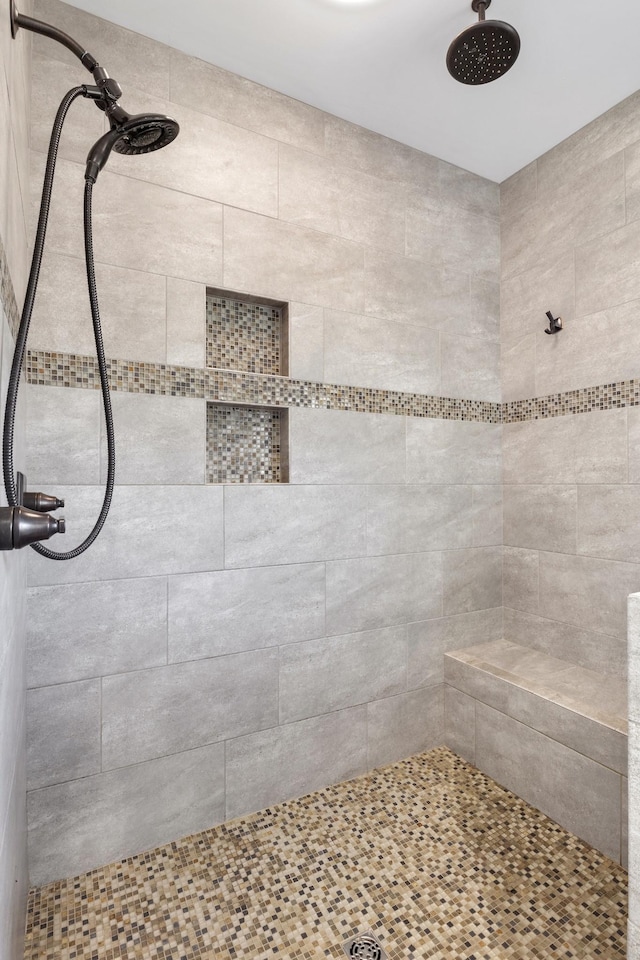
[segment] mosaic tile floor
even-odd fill
[[[519,960],[526,958],[625,958],[626,872],[445,749],[440,748],[356,779],[68,880],[31,891],[25,960],[202,960],[211,958],[312,960],[343,957],[342,944],[358,932],[374,931],[391,960],[426,958],[437,960]]]

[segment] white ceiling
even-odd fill
[[[79,7],[342,117],[499,182],[640,87],[640,0],[494,0],[486,17],[510,21],[520,33],[523,48],[511,72],[493,83],[473,88],[457,83],[448,74],[444,60],[451,39],[477,19],[467,0],[211,0],[72,0]]]

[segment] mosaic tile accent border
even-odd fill
[[[8,320],[10,330],[14,339],[16,338],[20,321],[20,314],[11,277],[9,271],[8,263],[3,243],[0,236],[0,297],[2,305]]]
[[[343,944],[358,933],[373,931],[390,960],[539,960],[624,960],[626,954],[627,872],[442,746],[359,777],[71,878],[29,892],[24,960],[297,960],[344,959]]]
[[[194,398],[256,406],[307,407],[429,418],[505,424],[620,408],[640,406],[640,378],[622,381],[529,399],[500,403],[451,398],[361,387],[320,383],[239,371],[193,368],[115,359],[107,359],[111,389],[117,391]],[[93,357],[44,351],[28,351],[26,366],[27,382],[40,385],[99,389],[98,363]]]
[[[281,376],[287,372],[283,365],[283,346],[286,342],[283,332],[283,308],[269,303],[249,302],[230,294],[223,296],[208,291],[206,298],[206,368],[221,368]]]
[[[282,436],[287,430],[283,421],[287,414],[286,409],[208,403],[206,426],[206,483],[279,483],[286,479],[287,470],[283,458]]]

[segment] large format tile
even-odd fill
[[[552,264],[533,262],[527,270],[512,277],[504,278],[501,285],[501,298],[500,321],[502,338],[505,343],[511,344],[537,332],[547,326],[546,311],[553,307],[555,316],[561,316],[565,324],[563,337],[546,337],[545,350],[554,352],[560,349],[558,341],[564,338],[565,332],[570,331],[575,314],[575,268],[573,250],[563,253]],[[570,375],[570,371],[565,368],[565,375]]]
[[[367,488],[367,554],[374,555],[412,553],[472,546],[473,531],[471,521],[473,505],[471,485],[438,485],[410,484],[406,485],[373,485]]]
[[[160,396],[126,393],[113,393],[112,401],[117,457],[117,479],[119,484],[145,484],[154,485],[203,484],[205,477],[206,409],[204,400],[180,397]],[[107,467],[105,426],[103,426],[102,482],[106,481]]]
[[[405,692],[407,679],[407,653],[406,626],[396,626],[369,632],[292,644],[280,649],[279,693],[280,699],[280,723],[287,723]]]
[[[157,666],[167,662],[167,586],[165,578],[145,577],[133,580],[119,580],[36,587],[28,590],[29,614],[27,622],[27,685],[32,688]]]
[[[546,619],[530,613],[505,607],[504,614],[504,634],[505,638],[527,647],[545,652],[561,659],[569,660],[582,666],[609,675],[624,678],[627,673],[627,649],[626,639],[605,636],[586,628],[577,627],[572,624]]]
[[[633,484],[621,484],[611,485],[580,485],[578,493],[578,553],[589,556],[640,563],[640,486]]]
[[[441,388],[443,396],[499,402],[501,398],[500,367],[500,345],[487,340],[456,336],[441,335],[441,356],[442,374]]]
[[[576,482],[576,426],[577,416],[562,416],[553,418],[504,424],[503,442],[504,484],[570,484]]]
[[[29,384],[25,388],[27,403],[27,477],[45,478],[49,484],[90,484],[100,482],[100,439],[102,412],[101,395],[98,391],[62,389]],[[47,493],[54,492],[48,488]]]
[[[412,183],[430,190],[437,190],[440,176],[441,161],[430,155],[343,119],[325,113],[324,117],[325,133],[325,154],[329,157],[367,174],[404,183]]]
[[[224,820],[224,744],[214,744],[176,755],[38,790],[30,794],[28,799],[31,882],[41,884],[81,872],[212,826]]]
[[[226,746],[227,755],[226,770],[226,818],[233,818],[268,807],[285,799],[303,795],[323,785],[344,781],[363,773],[367,768],[367,706],[356,707],[286,725],[230,741]]]
[[[223,529],[222,488],[213,486],[116,486],[110,512],[101,533],[88,551],[80,557],[60,563],[54,563],[30,551],[28,567],[31,585],[105,580],[219,569],[223,567]],[[101,487],[61,487],[55,493],[65,501],[64,515],[67,519],[67,534],[57,537],[50,546],[58,552],[71,550],[90,532],[99,515],[104,493]]]
[[[412,623],[407,625],[408,651],[408,659],[407,672],[409,689],[438,684],[444,682],[444,653],[478,643],[487,643],[501,638],[503,634],[502,607],[479,610],[452,616]]]
[[[363,248],[354,242],[325,235],[311,229],[227,207],[224,216],[224,286],[234,290],[279,299],[292,299],[311,304],[356,312],[363,312]]]
[[[506,484],[504,488],[504,545],[532,549],[568,553],[576,553],[576,533],[578,492],[574,485],[563,485],[547,484],[525,485]]]
[[[171,48],[167,53],[170,61],[171,77],[171,97],[173,101],[284,143],[290,143],[322,154],[324,145],[324,114],[313,107],[235,74]]]
[[[166,294],[164,277],[123,266],[96,263],[96,278],[106,356],[151,362],[164,362],[166,358]],[[51,248],[45,251],[40,278],[39,295],[36,300],[29,341],[32,348],[95,356],[95,344],[87,291],[86,271],[83,259],[58,253]]]
[[[505,546],[503,550],[503,600],[504,606],[537,614],[539,609],[539,555],[537,551],[520,548]]]
[[[640,295],[640,280],[638,268],[640,257],[640,221],[635,221],[603,237],[581,245],[576,250],[576,306],[579,314],[589,314],[620,304],[638,299]]]
[[[433,419],[407,418],[407,483],[460,484],[468,483],[483,484],[500,483],[502,479],[501,456],[501,445],[502,427],[498,424]]]
[[[504,541],[503,534],[503,489],[501,484],[492,484],[488,485],[473,485],[472,490],[472,512],[473,546],[503,545]]]
[[[203,284],[171,277],[166,277],[166,341],[167,363],[171,364],[200,367],[205,367],[205,350],[206,286]]]
[[[438,617],[442,615],[442,559],[439,553],[416,554],[327,562],[327,634],[336,635]]]
[[[367,248],[365,252],[365,313],[392,321],[436,329],[448,327],[451,321],[467,314],[471,305],[469,278],[467,274],[453,268],[437,266],[397,255]]]
[[[627,624],[626,607],[628,594],[640,591],[640,565],[582,556],[568,556],[557,554],[545,553],[540,555],[540,615],[551,619],[560,620],[607,635],[623,639],[626,635]]]
[[[486,773],[611,858],[620,861],[620,775],[484,704],[479,703],[476,708],[476,764]]]
[[[503,547],[498,546],[459,550],[445,550],[442,557],[444,615],[448,616],[476,610],[493,608],[502,605],[502,581]]]
[[[434,331],[371,317],[326,310],[324,320],[324,379],[330,383],[360,385],[382,389],[434,394],[440,393],[440,353],[439,334]]]
[[[96,186],[93,207],[94,246],[97,261],[120,267],[128,267],[133,263],[141,271],[219,285],[222,281],[222,207],[215,202],[104,170]],[[72,198],[81,196],[84,171],[83,165],[62,160],[58,162],[56,188],[53,195],[48,236],[50,247],[59,253],[79,258],[83,257],[83,233]],[[34,154],[34,180],[40,182],[44,158]]]
[[[443,744],[444,738],[443,707],[443,684],[433,687],[423,688],[381,700],[370,702],[367,706],[368,752],[368,767],[372,768],[386,765]]]
[[[407,208],[406,239],[406,256],[441,266],[452,267],[463,272],[495,281],[499,280],[500,262],[500,228],[496,219],[479,215],[453,202],[450,198],[453,191],[435,197],[416,192]]]
[[[404,417],[395,415],[366,414],[357,412],[308,408],[300,407],[289,410],[289,475],[291,484],[332,484],[398,483],[405,481],[405,453],[406,421]]]
[[[356,241],[360,243],[404,253],[406,190],[403,185],[386,177],[373,177],[339,162],[282,144],[279,153],[279,173],[278,214],[280,219],[313,228],[322,232]]]
[[[366,496],[363,487],[353,486],[227,485],[224,490],[225,567],[265,566],[329,560],[366,555]]]
[[[263,650],[250,653],[177,664],[102,679],[103,771],[190,749],[273,726],[277,723],[278,673],[278,651]]]
[[[145,93],[127,90],[127,109],[132,113],[160,113],[179,119],[180,135],[167,149],[133,157],[113,154],[109,162],[109,170],[188,194],[270,216],[277,216],[278,200],[278,145],[273,140],[242,128],[235,123],[227,123],[208,115]]]
[[[88,680],[51,686],[28,691],[27,702],[27,783],[30,790],[99,773],[101,769],[100,680]]]
[[[452,686],[444,685],[444,744],[468,762],[475,765],[475,714],[476,700]]]
[[[500,221],[500,185],[490,180],[450,163],[440,160],[438,164],[438,184],[440,197],[449,204],[468,212],[496,221]]]
[[[53,43],[47,47],[47,56],[35,54],[32,61],[32,93],[30,105],[30,133],[31,149],[46,154],[50,141],[52,123],[59,105],[65,93],[79,83],[78,62],[74,59],[73,65],[51,58]],[[68,112],[59,146],[59,157],[85,163],[89,149],[105,131],[105,115],[92,103],[80,101]]]
[[[322,636],[324,632],[325,573],[323,564],[304,564],[184,575],[169,578],[168,618],[169,662],[194,660],[306,640]]]
[[[324,308],[300,303],[289,303],[289,373],[291,377],[320,382],[324,382]]]

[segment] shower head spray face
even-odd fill
[[[178,135],[180,128],[176,121],[163,115],[149,114],[141,114],[130,118],[115,129],[120,135],[113,145],[113,149],[120,154],[133,155],[140,155],[158,150],[172,142]]]
[[[479,14],[479,21],[462,32],[450,45],[447,56],[447,66],[450,73],[457,81],[469,85],[479,85],[491,82],[503,75],[514,65],[520,50],[520,38],[514,27],[502,21],[485,19],[485,11],[492,0],[473,0],[472,9]]]

